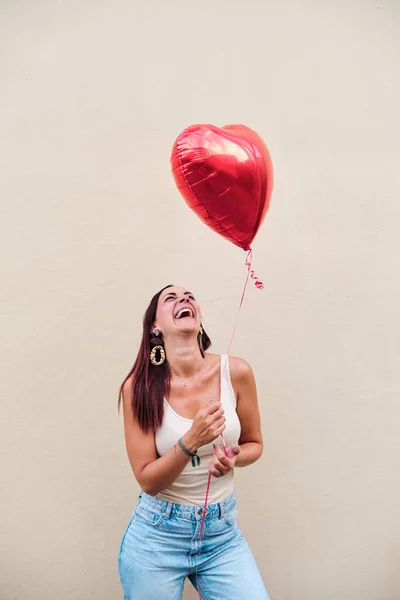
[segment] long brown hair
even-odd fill
[[[161,425],[164,412],[164,397],[168,397],[170,388],[170,369],[167,359],[162,365],[156,366],[150,362],[151,342],[151,329],[155,321],[159,297],[165,289],[173,286],[167,285],[154,295],[144,315],[142,338],[138,354],[132,368],[120,386],[118,398],[118,408],[120,407],[124,385],[129,378],[133,376],[131,403],[133,413],[143,431],[147,432],[151,430],[156,431]],[[211,346],[211,341],[203,328],[198,337],[199,348],[202,354]]]

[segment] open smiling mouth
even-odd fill
[[[188,307],[187,307],[180,309],[174,318],[177,320],[179,319],[190,318],[194,318],[194,313],[192,309]]]

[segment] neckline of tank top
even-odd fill
[[[191,419],[184,417],[180,415],[174,410],[165,397],[164,396],[164,401],[167,406],[172,413],[177,417],[182,420],[186,422],[193,423],[193,419]],[[226,358],[226,355],[220,355],[220,392],[222,396],[222,387],[223,373],[225,365],[224,363],[223,365],[223,359]]]

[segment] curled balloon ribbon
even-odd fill
[[[259,289],[263,289],[265,287],[264,286],[263,282],[258,279],[255,275],[255,273],[253,269],[251,269],[252,263],[252,249],[250,248],[246,257],[245,264],[248,270],[249,275],[250,277],[254,282],[255,286]]]
[[[246,257],[245,264],[248,270],[235,322],[229,344],[223,369],[223,374],[229,363],[229,357],[233,341],[236,331],[239,319],[240,312],[243,305],[245,295],[249,279],[250,278],[253,280],[257,289],[263,289],[264,285],[254,274],[254,270],[251,269],[252,263],[252,249],[250,248]],[[199,600],[202,600],[198,579],[198,566],[201,553],[201,545],[203,537],[203,528],[207,510],[209,494],[211,485],[211,473],[209,473],[208,478],[205,499],[199,534],[199,551],[197,556],[198,558],[196,566],[196,579],[198,596]],[[220,436],[222,440],[225,455],[228,456],[228,453],[223,432]]]

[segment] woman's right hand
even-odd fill
[[[203,408],[198,411],[194,419],[191,427],[183,439],[185,443],[191,451],[195,451],[200,447],[213,442],[224,431],[226,426],[225,423],[226,419],[224,415],[224,410],[220,401],[212,401]]]

